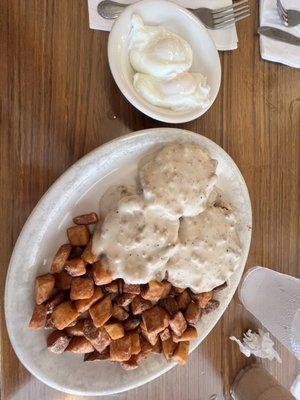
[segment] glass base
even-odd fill
[[[254,365],[245,367],[238,374],[235,379],[230,391],[230,394],[233,400],[296,400],[287,389],[283,388],[271,374],[258,364]]]

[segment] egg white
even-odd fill
[[[171,109],[175,111],[186,111],[198,108],[206,108],[209,104],[209,93],[210,89],[206,82],[206,78],[200,74],[196,74],[185,72],[169,80],[165,80],[154,77],[150,75],[138,73],[135,74],[133,83],[136,90],[147,102],[155,106]]]
[[[132,20],[132,28],[130,36],[129,56],[132,67],[138,72],[151,75],[155,77],[167,79],[172,78],[178,74],[188,71],[192,64],[193,60],[193,55],[191,47],[183,38],[161,26],[149,26],[145,25],[142,19],[137,15],[133,15]]]

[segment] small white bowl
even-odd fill
[[[123,94],[135,107],[145,114],[159,121],[171,123],[182,123],[191,121],[203,115],[210,107],[213,103],[218,93],[221,80],[221,69],[219,55],[214,43],[207,30],[197,17],[185,9],[173,3],[163,0],[144,0],[128,6],[115,22],[109,36],[108,47],[108,58],[111,71],[116,83]],[[133,80],[134,72],[130,64],[128,47],[129,35],[131,28],[131,16],[136,13],[141,16],[146,25],[161,25],[179,35],[183,38],[191,45],[193,52],[193,64],[191,70],[193,72],[199,72],[207,77],[207,83],[211,86],[210,97],[210,105],[206,108],[197,109],[189,111],[174,111],[154,106],[145,101],[137,92],[133,85]]]

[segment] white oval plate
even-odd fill
[[[160,128],[141,131],[116,139],[92,151],[69,168],[51,187],[41,199],[26,222],[15,246],[8,269],[5,292],[5,313],[8,332],[12,346],[23,365],[36,377],[53,388],[75,395],[108,395],[128,390],[141,385],[154,379],[172,368],[176,364],[166,361],[161,355],[151,356],[138,369],[126,372],[117,363],[101,362],[83,362],[81,356],[70,354],[55,355],[46,349],[47,330],[32,331],[27,328],[34,305],[33,296],[34,281],[36,276],[48,272],[52,258],[59,245],[66,241],[66,228],[72,224],[72,217],[82,213],[98,210],[98,200],[108,186],[118,183],[129,182],[135,178],[138,159],[159,145],[172,141],[193,142],[207,149],[213,158],[217,159],[219,163],[217,171],[220,187],[236,209],[239,220],[239,233],[243,248],[243,252],[239,267],[230,280],[228,288],[217,295],[221,305],[217,310],[202,318],[198,325],[199,338],[191,343],[191,351],[196,348],[209,333],[224,312],[234,294],[244,269],[251,240],[251,206],[246,185],[238,168],[225,151],[206,137],[184,130],[169,128]]]
[[[109,36],[108,47],[108,56],[110,68],[113,76],[119,88],[125,97],[138,109],[145,114],[157,120],[170,123],[181,123],[193,120],[204,114],[212,105],[219,91],[221,79],[221,66],[218,52],[212,39],[208,31],[198,18],[186,9],[168,1],[160,0],[143,0],[128,6],[122,13],[119,18],[115,21]],[[174,111],[154,106],[145,101],[137,92],[133,85],[133,80],[134,72],[130,64],[128,46],[129,48],[129,36],[131,28],[131,17],[135,13],[141,16],[146,25],[160,25],[184,38],[191,45],[193,52],[193,63],[191,69],[192,72],[200,72],[207,78],[207,82],[211,88],[210,93],[210,103],[208,107],[187,111]]]

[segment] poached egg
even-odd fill
[[[158,107],[167,108],[177,111],[183,111],[201,107],[206,107],[209,105],[209,101],[208,97],[210,89],[206,82],[206,78],[200,74],[194,74],[186,72],[176,76],[172,79],[164,80],[146,74],[136,73],[134,77],[134,86],[138,93],[149,103]]]
[[[189,72],[193,62],[193,53],[190,44],[178,35],[161,26],[151,26],[145,25],[141,17],[134,14],[132,17],[132,29],[130,35],[129,54],[130,62],[135,72],[133,83],[134,87],[141,97],[149,103],[158,107],[170,109],[174,111],[187,111],[199,108],[204,108],[208,107],[210,102],[209,97],[210,87],[206,84],[206,79],[202,74]]]
[[[193,55],[191,47],[183,38],[161,26],[145,26],[141,17],[137,15],[132,15],[132,28],[129,47],[130,51],[129,55],[131,64],[135,71],[153,76],[154,77],[166,79],[172,79],[178,74],[188,71],[192,64],[193,60]]]

